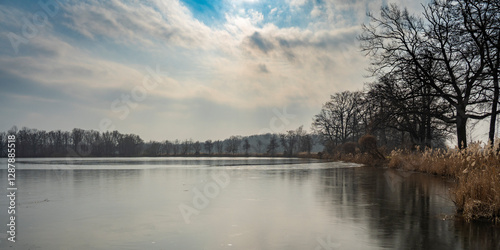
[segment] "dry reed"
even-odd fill
[[[499,142],[494,146],[477,143],[473,143],[466,149],[433,149],[418,150],[414,152],[400,150],[394,151],[390,154],[388,166],[394,168],[400,168],[405,170],[425,172],[438,175],[451,177],[456,179],[456,186],[452,189],[451,194],[453,200],[457,208],[457,212],[463,216],[467,221],[482,219],[488,219],[496,221],[500,221],[500,167]]]

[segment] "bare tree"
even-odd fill
[[[218,140],[214,142],[214,145],[216,150],[218,154],[222,154],[223,152],[224,145],[223,141]]]
[[[165,140],[165,141],[162,145],[161,149],[161,153],[162,155],[166,155],[166,156],[170,155],[171,151],[173,151],[173,143],[167,140]]]
[[[305,130],[303,130],[303,126],[301,126],[295,130],[290,130],[285,134],[281,134],[280,137],[281,143],[284,149],[284,155],[291,156],[296,152],[300,151],[302,147],[301,145],[302,141],[302,139],[306,134]]]
[[[172,152],[174,156],[177,156],[179,154],[180,150],[180,142],[177,138],[173,143],[172,148]]]
[[[263,143],[260,139],[257,139],[256,145],[254,145],[255,151],[257,154],[261,154],[262,153]]]
[[[347,142],[348,140],[356,141],[364,129],[362,122],[362,110],[363,94],[360,92],[355,92],[345,91],[331,96],[331,100],[324,104],[319,114],[314,117],[312,125],[312,129],[325,140],[334,145]]]
[[[84,131],[83,129],[75,128],[72,131],[71,136],[73,147],[73,149],[76,153],[78,149],[77,150],[78,145],[82,142],[84,135]]]
[[[234,155],[235,154],[238,152],[240,144],[241,144],[241,138],[237,136],[231,136],[230,138],[226,140],[226,152],[231,153]]]
[[[115,153],[115,148],[118,142],[114,141],[114,137],[112,132],[107,131],[103,133],[101,139],[102,137],[103,150],[102,155],[105,156],[113,156]]]
[[[250,151],[251,146],[248,139],[249,138],[245,138],[243,144],[243,150],[245,151],[245,155],[248,155],[249,153],[249,149]]]
[[[267,147],[267,153],[272,156],[274,156],[279,146],[278,143],[278,139],[276,135],[272,134],[270,138],[270,139],[269,143]]]
[[[127,157],[140,155],[139,154],[142,148],[143,143],[144,143],[142,139],[138,136],[133,134],[125,134],[120,137],[120,139],[117,145],[120,157],[121,156],[125,156]]]
[[[477,46],[472,36],[464,30],[464,21],[461,14],[462,8],[456,1],[435,0],[428,4],[424,9],[422,17],[414,16],[394,5],[383,7],[379,19],[370,13],[371,23],[363,26],[364,33],[360,38],[363,50],[372,57],[372,71],[373,75],[383,76],[387,74],[398,75],[402,78],[418,79],[423,85],[432,89],[436,93],[429,95],[437,96],[447,103],[452,108],[451,112],[436,115],[436,117],[448,123],[455,123],[459,147],[467,147],[467,119],[484,119],[492,114],[478,111],[478,106],[489,101],[486,97],[484,85],[486,64],[483,48]]]
[[[489,136],[489,140],[494,142],[495,136],[496,116],[497,118],[500,90],[499,81],[500,59],[500,14],[500,1],[496,0],[462,0],[460,1],[454,1],[460,9],[461,17],[463,21],[463,31],[469,34],[478,50],[480,52],[484,53],[484,59],[486,66],[485,74],[487,75],[486,81],[487,85],[485,86],[491,96],[490,111],[491,115],[490,119]]]
[[[210,155],[212,152],[212,151],[214,144],[212,141],[213,140],[206,140],[204,144],[205,151]]]
[[[185,140],[182,144],[181,149],[181,153],[182,155],[186,155],[190,153],[192,148],[192,144],[193,144],[191,139],[189,140]]]
[[[143,154],[143,155],[148,156],[157,156],[161,155],[164,144],[154,141],[150,141],[148,144],[150,145],[146,148],[144,153]]]
[[[445,123],[434,117],[450,112],[450,107],[441,101],[435,96],[430,87],[424,85],[417,80],[407,78],[399,79],[389,74],[387,74],[376,82],[369,85],[369,90],[366,95],[365,104],[371,108],[367,113],[369,117],[369,125],[368,134],[372,134],[380,129],[381,133],[381,138],[384,145],[388,142],[385,132],[387,128],[392,128],[409,134],[413,145],[417,144],[423,147],[431,147],[433,141],[437,142],[443,139],[447,135],[450,128],[450,124]]]
[[[313,147],[314,142],[312,136],[308,134],[306,134],[300,137],[300,151],[306,152],[310,155]]]
[[[202,147],[200,142],[199,141],[195,141],[197,142],[193,143],[193,146],[192,146],[195,152],[195,155],[199,155]]]

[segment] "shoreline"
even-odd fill
[[[339,161],[344,161],[363,164],[370,167],[378,167],[395,169],[418,172],[442,177],[455,182],[454,187],[450,189],[450,197],[454,203],[456,208],[456,212],[455,216],[463,218],[466,222],[475,221],[488,222],[496,224],[500,224],[500,162],[499,143],[494,148],[490,145],[482,146],[478,144],[474,144],[463,150],[453,149],[429,149],[412,151],[398,150],[393,151],[383,159],[378,159],[367,153],[330,155],[330,158]]]

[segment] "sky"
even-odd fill
[[[377,13],[381,6],[393,3],[405,6],[412,12],[422,12],[420,1],[354,0],[283,0],[273,1],[251,0],[218,0],[214,1],[194,0],[151,0],[69,1],[57,0],[26,1],[8,0],[0,3],[0,131],[6,131],[13,126],[50,130],[92,129],[99,131],[113,130],[140,135],[143,139],[159,141],[190,138],[194,140],[223,139],[233,135],[249,135],[271,132],[280,133],[303,126],[308,131],[314,116],[334,92],[362,90],[365,83],[373,80],[366,77],[369,60],[361,51],[356,37],[361,33],[361,23],[368,23],[366,12]]]

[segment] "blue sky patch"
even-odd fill
[[[181,2],[190,10],[194,17],[208,26],[211,26],[223,23],[225,20],[225,10],[224,1],[220,0],[213,0],[215,1],[207,0],[182,0]]]

